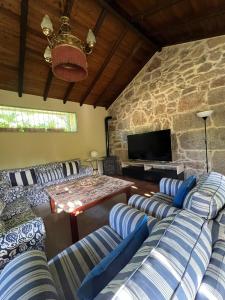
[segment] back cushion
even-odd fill
[[[0,300],[27,299],[59,299],[54,284],[52,277],[48,268],[46,256],[45,256],[44,252],[34,250],[25,252],[16,257],[5,267],[0,275]]]
[[[191,211],[206,219],[212,219],[216,217],[218,213],[222,208],[225,204],[225,176],[216,172],[212,172],[207,175],[205,175],[200,179],[195,188],[192,189],[186,197],[183,204],[183,208],[187,210]]]
[[[43,184],[57,180],[64,178],[62,167],[59,167],[54,169],[49,169],[41,171],[42,170],[38,171],[38,178],[41,184]]]
[[[36,171],[32,168],[30,169],[29,169],[13,172],[9,172],[9,177],[11,185],[12,186],[25,186],[32,185],[37,183],[37,178],[35,172]]]
[[[70,161],[64,162],[62,163],[63,173],[65,177],[72,175],[78,174],[79,172],[79,161],[75,160],[74,161]]]
[[[166,218],[156,224],[149,239],[159,231],[160,235],[158,242],[156,242],[153,248],[148,247],[149,254],[142,259],[142,262],[130,276],[129,270],[136,261],[141,252],[144,248],[140,249],[134,257],[129,263],[99,295],[96,299],[108,299],[110,295],[115,294],[114,299],[143,299],[155,299],[159,300],[172,299],[194,299],[210,260],[211,252],[211,235],[206,221],[198,216],[186,211],[182,210],[174,216],[172,222],[170,215],[166,229],[162,231],[161,222],[165,226]],[[123,278],[123,275],[127,275],[117,291],[115,289],[118,279]]]

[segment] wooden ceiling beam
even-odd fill
[[[94,33],[96,37],[98,33],[106,16],[107,12],[106,9],[103,8],[101,11],[101,12],[98,18],[94,28],[93,30],[93,34]],[[66,103],[75,84],[76,83],[70,83],[68,86],[63,99],[63,103],[66,104]]]
[[[91,83],[90,85],[83,96],[80,102],[80,106],[82,106],[85,102],[95,85],[104,71],[111,59],[115,53],[121,42],[125,36],[127,32],[127,27],[125,27],[111,49],[111,50],[105,59],[100,69],[98,70],[97,74],[94,79]]]
[[[142,41],[139,41],[135,46],[129,56],[123,62],[115,73],[111,80],[110,81],[106,88],[103,92],[95,102],[93,105],[95,109],[96,108],[98,104],[102,101],[107,93],[108,89],[113,85],[118,77],[123,71],[129,63],[140,48],[142,44]]]
[[[184,0],[171,0],[167,1],[163,0],[163,1],[158,3],[156,7],[148,9],[147,9],[143,12],[138,13],[132,16],[132,18],[137,19],[144,19],[145,17],[149,17],[155,14],[172,6]]]
[[[28,7],[29,5],[28,0],[21,0],[21,7],[20,26],[20,38],[19,57],[18,77],[18,93],[19,97],[22,97],[23,92],[24,80],[24,71],[25,61],[26,47],[27,27],[28,11]]]
[[[97,0],[99,4],[116,17],[130,29],[134,32],[143,40],[149,45],[150,45],[152,49],[156,51],[160,49],[162,47],[156,43],[158,42],[152,40],[146,33],[144,33],[142,28],[138,27],[138,25],[137,24],[133,24],[132,21],[127,14],[125,16],[125,11],[121,12],[121,9],[117,6],[116,8],[116,4],[111,2],[110,4],[108,1],[102,0]]]
[[[50,68],[46,82],[43,96],[44,101],[46,101],[48,97],[48,95],[51,85],[53,77],[52,69]],[[65,5],[63,15],[66,16],[70,17],[70,16],[74,2],[74,0],[67,0]],[[66,93],[65,94],[66,96]]]

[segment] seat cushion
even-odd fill
[[[183,208],[187,210],[191,211],[206,219],[212,219],[216,217],[219,212],[225,204],[225,177],[221,174],[215,172],[211,172],[210,174],[204,175],[202,179],[200,179],[195,188],[194,188],[189,192],[184,201]]]
[[[0,216],[1,218],[4,208],[5,210],[6,203],[4,201],[0,200]]]
[[[30,203],[29,203],[28,199],[24,197],[19,197],[21,198],[18,198],[12,202],[8,203],[7,204],[4,209],[2,213],[1,218],[6,221],[7,220],[11,219],[14,216],[18,214],[25,213],[23,212],[31,211]]]
[[[174,198],[173,199],[173,206],[177,207],[178,208],[182,208],[185,198],[189,192],[193,189],[196,184],[196,176],[190,176],[185,180],[183,181],[178,190]]]
[[[101,291],[130,260],[140,247],[149,234],[147,223],[148,219],[146,214],[138,223],[133,231],[112,251],[104,258],[103,258],[99,264],[92,269],[90,273],[88,273],[83,282],[77,293],[80,300],[91,300]]]
[[[213,247],[211,259],[207,269],[196,297],[196,300],[210,300],[214,299],[219,300],[223,300],[225,296],[225,241],[223,240],[218,240],[214,245]]]
[[[211,254],[211,236],[207,221],[189,212],[183,210],[162,220],[155,225],[151,234],[129,263],[106,287],[95,299],[124,299],[128,300],[139,299],[143,300],[148,299],[166,300],[167,299],[194,299],[207,268]],[[137,264],[136,260],[142,256],[142,261]],[[136,265],[131,274],[130,270],[136,264]]]
[[[66,249],[62,252],[49,261],[49,268],[57,287],[57,291],[61,299],[67,300],[68,299],[77,299],[77,291],[86,275],[108,254],[122,241],[121,237],[112,229],[108,225],[101,228],[90,234],[78,242]]]
[[[50,299],[54,300],[56,299],[60,299],[57,294],[54,283],[48,268],[46,256],[45,256],[44,252],[35,250],[29,251],[19,255],[4,268],[0,275],[0,300],[12,300],[21,299],[25,300],[32,299]]]
[[[30,221],[36,217],[32,210],[27,210],[29,211],[25,211],[19,214],[14,215],[13,217],[9,219],[4,221],[5,225],[5,227],[7,231],[11,229],[27,222]]]

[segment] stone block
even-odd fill
[[[217,36],[219,37],[212,38],[207,40],[207,43],[209,48],[214,48],[220,45],[224,45],[225,43],[225,36]]]
[[[204,94],[200,92],[196,92],[186,95],[182,96],[179,101],[178,108],[178,112],[182,112],[195,110],[195,111],[197,110],[203,105],[204,101]]]
[[[213,122],[214,122],[215,126],[219,127],[220,126],[225,126],[225,105],[219,105],[211,108],[214,110],[214,111],[211,118],[212,118]]]
[[[209,71],[212,67],[212,64],[210,63],[206,63],[202,65],[197,69],[197,72],[201,72],[200,73]]]
[[[151,72],[156,69],[160,67],[161,65],[161,61],[158,57],[154,57],[152,58],[154,59],[150,60],[149,65],[147,68],[147,72]]]
[[[187,150],[203,150],[205,149],[204,134],[204,130],[200,129],[202,130],[197,130],[189,131],[185,132],[179,136],[179,143],[182,149]]]
[[[224,150],[225,148],[225,130],[222,126],[221,128],[211,128],[207,130],[208,134],[208,141],[209,149],[214,150],[212,149],[219,150]]]
[[[146,125],[144,124],[148,121],[147,120],[145,112],[140,110],[141,111],[135,111],[132,115],[132,121],[134,126],[135,126]]]
[[[213,104],[225,103],[225,87],[218,87],[220,88],[213,89],[208,92],[208,103],[212,105]]]
[[[223,77],[220,77],[216,79],[211,82],[211,86],[212,88],[221,87],[225,86],[225,76],[221,76]]]
[[[224,176],[225,174],[225,150],[221,151],[215,151],[212,158],[212,171],[215,171],[223,174]]]

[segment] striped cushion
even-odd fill
[[[113,299],[144,299],[155,299],[159,300],[178,299],[194,299],[208,265],[211,254],[211,237],[207,223],[202,218],[183,210],[178,213],[163,220],[157,223],[150,236],[128,264],[109,284],[95,299],[111,299],[114,294]],[[146,255],[142,257],[142,261],[139,265],[131,274],[130,270],[137,259],[141,252]]]
[[[214,172],[210,172],[207,176],[203,175],[203,180],[201,179],[198,183],[196,187],[192,189],[186,197],[184,201],[183,208],[193,212],[204,218],[208,219],[212,219],[216,217],[218,213],[222,208],[225,204],[225,177],[221,174]]]
[[[225,241],[221,240],[217,241],[213,247],[212,256],[209,264],[207,270],[203,279],[197,295],[196,300],[221,300],[225,299]]]
[[[12,186],[25,186],[32,185],[37,183],[37,178],[34,169],[26,169],[26,170],[15,172],[9,172],[9,177],[11,185]]]
[[[112,208],[110,212],[109,219],[109,223],[111,228],[115,231],[124,239],[134,230],[137,224],[145,215],[144,213],[140,211],[125,204],[119,203]],[[148,217],[148,225],[149,231],[150,233],[153,227],[157,222],[157,219],[153,217]]]
[[[160,189],[160,192],[166,194],[170,196],[175,196],[177,192],[183,181],[181,180],[174,179],[170,178],[162,178],[160,181],[159,185]]]
[[[34,250],[32,251],[28,251],[18,256],[13,260],[5,267],[0,275],[0,300],[13,300],[44,299],[59,299],[51,275],[49,271],[45,254],[40,251]]]
[[[54,280],[56,284],[57,290],[61,300],[73,299],[77,299],[76,293],[81,283],[89,271],[96,265],[110,252],[121,242],[120,236],[116,233],[109,226],[105,226],[101,228],[90,234],[75,244],[65,250],[51,260],[49,262],[49,268]]]
[[[170,215],[179,210],[169,204],[168,204],[171,199],[171,197],[161,193],[156,193],[156,194],[151,197],[152,198],[147,198],[143,196],[138,195],[134,195],[129,199],[128,204],[135,208],[144,212],[158,219],[162,219],[169,216]]]
[[[76,174],[80,173],[79,172],[79,161],[74,160],[76,161],[72,161],[64,162],[62,163],[63,173],[65,177]]]
[[[43,170],[38,172],[38,178],[41,184],[44,184],[53,181],[61,179],[64,177],[63,172],[61,167],[59,167],[59,168]]]

